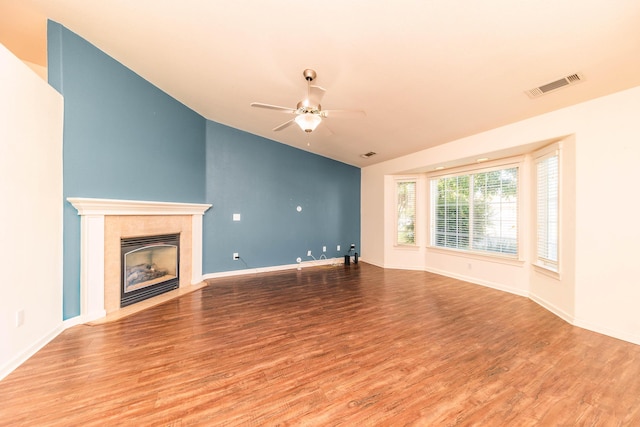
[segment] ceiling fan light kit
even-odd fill
[[[301,115],[296,116],[295,121],[300,127],[305,132],[309,133],[315,130],[322,120],[320,115],[311,113],[299,114]]]
[[[310,84],[317,76],[316,72],[311,69],[305,69],[302,74],[307,82],[307,94],[306,98],[298,102],[295,109],[291,108],[255,102],[250,104],[253,107],[269,109],[296,115],[296,117],[275,127],[272,131],[279,131],[285,129],[294,122],[306,133],[311,133],[318,127],[323,120],[323,118],[338,116],[342,113],[356,113],[361,115],[365,115],[364,111],[356,110],[322,110],[320,102],[326,90],[321,87]]]

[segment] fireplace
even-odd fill
[[[124,307],[169,291],[179,287],[179,260],[180,234],[173,234],[125,238],[121,238],[122,265],[120,306]]]
[[[81,266],[80,270],[81,322],[91,322],[128,309],[133,309],[135,305],[122,308],[120,299],[124,274],[122,270],[123,260],[121,241],[122,237],[145,236],[155,236],[173,234],[179,234],[179,283],[178,290],[189,291],[191,285],[202,285],[202,220],[204,212],[212,206],[205,204],[147,201],[77,198],[68,198],[69,202],[76,208],[81,219]]]

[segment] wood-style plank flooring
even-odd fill
[[[69,328],[0,383],[0,425],[17,426],[173,426],[298,425],[313,426],[394,425],[438,426],[457,425],[500,426],[640,426],[640,347],[572,326],[525,298],[425,272],[382,269],[362,263],[349,266],[320,267],[212,280],[210,286],[118,321],[95,326],[81,325]]]

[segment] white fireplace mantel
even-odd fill
[[[197,284],[202,282],[202,225],[204,212],[212,206],[208,204],[201,204],[146,201],[83,198],[70,197],[66,199],[76,208],[81,219],[81,321],[86,322],[95,320],[106,316],[104,296],[105,288],[105,216],[147,215],[190,215],[192,219],[192,231],[191,284]]]
[[[78,210],[78,215],[186,215],[204,215],[202,214],[213,205],[207,204],[200,204],[167,202],[145,201],[86,198],[74,198],[70,197],[66,199]]]

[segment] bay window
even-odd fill
[[[442,248],[502,255],[503,256],[518,256],[518,166],[509,166],[482,170],[432,178],[430,182],[431,190],[431,246]]]

